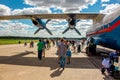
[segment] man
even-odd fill
[[[94,43],[94,39],[92,37],[88,45],[89,49],[89,53],[87,54],[92,55],[96,55],[96,45]]]
[[[118,66],[114,64],[118,64],[119,58],[119,54],[118,56],[119,52],[119,51],[116,50],[116,51],[111,52],[109,56],[110,60],[110,65],[111,63],[110,68],[111,76],[113,76],[116,68],[114,67],[118,67]]]
[[[44,44],[40,39],[37,45],[38,47],[38,59],[41,60],[42,58],[42,51],[44,47]]]
[[[116,50],[116,51],[111,52],[109,56],[110,60],[110,63],[113,64],[115,63],[113,62],[118,62],[118,60],[119,54],[118,56],[119,52],[119,51]]]
[[[66,44],[65,44],[63,39],[61,39],[61,42],[59,46],[58,44],[58,53],[59,59],[58,59],[60,62],[60,68],[61,66],[64,70],[65,62],[65,56],[67,51],[67,47]]]

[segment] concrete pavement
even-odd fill
[[[90,60],[91,59],[84,54],[86,53],[81,53],[77,54],[77,53],[72,54],[71,64],[65,66],[65,69],[63,70],[59,68],[59,64],[57,64],[57,55],[55,55],[56,49],[56,47],[52,47],[50,50],[46,50],[46,57],[41,60],[42,61],[38,60],[37,55],[37,49],[36,44],[34,48],[29,48],[27,45],[26,47],[22,44],[19,44],[15,45],[1,45],[0,48],[0,80],[114,80],[114,79],[106,75],[106,76],[101,74],[100,69],[100,68],[95,66]]]

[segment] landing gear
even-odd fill
[[[87,47],[86,48],[86,53],[88,56],[95,55],[96,55],[96,45],[92,43],[89,43]]]
[[[90,55],[89,48],[87,45],[86,50],[86,54],[89,56]]]

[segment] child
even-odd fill
[[[66,54],[67,58],[67,64],[70,64],[71,52],[69,48],[68,49]]]

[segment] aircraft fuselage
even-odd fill
[[[114,19],[114,20],[109,23],[102,25],[101,25],[96,28],[95,27],[91,29],[93,30],[88,30],[87,35],[88,37],[92,37],[94,39],[94,43],[97,45],[100,45],[106,47],[117,50],[120,50],[120,14],[119,16]]]

